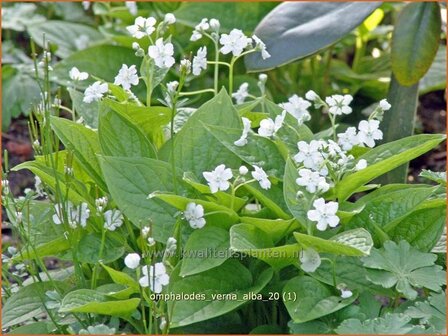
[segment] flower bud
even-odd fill
[[[140,260],[141,258],[139,254],[135,253],[131,253],[127,255],[124,260],[126,266],[131,269],[135,269],[139,266]]]
[[[174,24],[176,22],[176,18],[175,18],[174,14],[170,13],[167,13],[164,18],[164,22],[169,25],[172,24]]]

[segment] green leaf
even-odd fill
[[[411,317],[404,314],[388,313],[383,317],[361,321],[358,319],[349,319],[341,323],[341,325],[335,330],[337,334],[354,334],[358,335],[365,334],[407,334],[422,333],[425,328],[418,326],[411,325]]]
[[[67,88],[71,98],[75,112],[79,115],[84,119],[86,125],[90,126],[91,128],[98,129],[99,109],[99,102],[83,103],[84,94],[72,88]]]
[[[246,59],[246,67],[250,70],[267,70],[308,56],[318,52],[330,46],[348,34],[376,9],[381,3],[376,2],[368,3],[336,3],[293,2],[280,4],[260,22],[254,32],[266,45],[271,57],[263,61],[259,53],[250,54]]]
[[[171,149],[173,143],[172,139],[164,145],[161,150],[160,156],[170,163],[171,155],[174,155],[176,165],[184,171],[192,172],[196,176],[202,176],[203,171],[210,171],[220,164],[224,164],[233,168],[239,167],[240,161],[234,154],[227,149],[211,134],[206,130],[203,124],[212,125],[217,125],[232,128],[236,128],[240,126],[241,120],[230,98],[224,89],[218,95],[203,105],[190,117],[182,128],[175,136],[173,154]]]
[[[368,162],[368,167],[362,170],[345,176],[335,187],[335,191],[337,196],[340,201],[345,200],[358,188],[379,176],[427,152],[445,140],[446,136],[439,134],[423,134],[412,136],[381,145],[371,150],[359,158],[364,159]]]
[[[349,298],[342,299],[338,296],[335,296],[329,288],[315,279],[308,276],[299,276],[289,280],[286,284],[283,290],[283,293],[294,293],[296,297],[296,300],[289,300],[284,302],[289,314],[294,322],[299,323],[307,322],[332,313],[341,309],[349,305],[355,301],[357,297],[356,293]]]
[[[81,165],[102,190],[108,190],[101,175],[101,171],[97,157],[97,154],[101,153],[100,146],[98,138],[98,134],[94,131],[82,125],[66,119],[55,117],[51,117],[51,126],[58,137],[67,149],[73,151],[75,156],[79,161]]]
[[[17,69],[9,65],[2,66],[2,95],[9,98],[2,100],[2,127],[3,131],[7,131],[10,124],[11,118],[17,118],[20,114],[28,115],[32,108],[40,102],[40,89],[38,84],[30,74],[26,73],[22,67]]]
[[[45,297],[45,292],[51,290],[55,290],[54,285],[56,285],[59,289],[63,291],[67,289],[67,284],[60,282],[40,282],[31,284],[25,287],[21,287],[19,291],[15,293],[7,300],[2,309],[2,328],[8,328],[15,325],[20,324],[40,315],[45,312],[43,304]]]
[[[446,334],[446,296],[445,291],[437,294],[432,293],[428,300],[423,302],[416,302],[414,306],[409,307],[404,313],[414,319],[420,319],[420,324],[429,324],[433,328],[432,332],[439,334]]]
[[[169,72],[170,68],[166,67],[161,68],[155,65],[154,61],[150,56],[145,56],[142,62],[140,69],[140,73],[142,77],[145,82],[147,89],[151,95],[154,90],[164,79]],[[164,41],[166,43],[171,41],[170,37]],[[150,105],[150,103],[147,102],[147,105]]]
[[[52,328],[52,324],[47,322],[35,322],[16,328],[6,334],[10,334],[27,335],[36,334],[45,335],[50,334],[51,330],[55,327]]]
[[[91,313],[103,315],[118,316],[128,316],[136,310],[140,302],[140,298],[136,298],[125,300],[109,300],[106,295],[100,293],[94,290],[86,289],[80,289],[68,293],[63,299],[59,311],[61,313],[77,312],[80,313]]]
[[[440,7],[438,3],[434,2],[426,3],[412,3],[403,8],[396,22],[392,40],[391,59],[392,70],[397,79],[402,85],[409,86],[417,83],[419,79],[423,77],[430,67],[438,50],[441,31],[441,22]]]
[[[291,215],[286,212],[288,212],[287,207],[283,198],[283,192],[282,183],[272,183],[271,188],[267,190],[262,189],[257,182],[253,182],[245,185],[244,184],[244,188],[256,198],[257,198],[259,202],[267,208],[271,210],[278,218],[285,219],[291,219]]]
[[[404,138],[413,134],[414,132],[417,109],[418,97],[418,83],[411,86],[404,86],[399,83],[394,74],[392,74],[387,99],[392,106],[390,110],[385,113],[383,122],[381,124],[381,128],[383,132],[383,143],[386,143]],[[395,183],[406,183],[408,172],[408,163],[406,163],[401,166],[396,168],[380,178],[378,182],[384,184]]]
[[[156,191],[163,192],[170,192],[174,191],[173,176],[170,164],[157,160],[146,158],[127,158],[107,157],[105,156],[100,158],[103,173],[110,192],[114,200],[120,209],[136,226],[140,228],[152,221],[154,228],[154,239],[161,242],[165,242],[172,234],[173,226],[175,222],[174,214],[177,212],[173,207],[158,199],[148,199],[148,195]],[[186,190],[179,175],[177,178],[178,190],[179,194],[185,194]]]
[[[154,148],[150,141],[145,136],[138,126],[133,123],[124,115],[116,111],[109,109],[103,105],[100,115],[99,126],[99,130],[98,134],[101,148],[104,155],[126,157],[144,157],[153,158],[157,156]]]
[[[137,292],[139,291],[139,286],[138,282],[129,275],[126,273],[118,271],[114,269],[103,264],[100,265],[107,271],[107,272],[112,280],[115,284],[123,285],[133,289]]]
[[[412,247],[405,241],[400,241],[398,245],[391,241],[387,241],[382,249],[373,249],[370,255],[362,260],[365,267],[369,268],[367,272],[367,278],[374,283],[381,285],[386,288],[390,288],[396,285],[396,290],[404,295],[407,299],[414,300],[417,296],[417,291],[413,288],[427,288],[437,292],[441,290],[440,286],[446,284],[445,273],[439,265],[433,265],[438,256],[430,253],[423,253]]]
[[[427,179],[437,183],[441,185],[446,186],[447,184],[447,179],[446,172],[436,172],[429,170],[423,169],[419,175],[419,176]]]
[[[285,162],[275,143],[270,140],[270,139],[253,134],[248,134],[248,143],[244,146],[237,146],[233,143],[240,138],[242,133],[242,127],[235,129],[225,127],[205,125],[206,129],[223,145],[242,160],[248,164],[252,165],[256,165],[264,169],[269,176],[274,176],[280,179],[283,178]]]
[[[253,225],[263,231],[270,236],[274,243],[275,243],[287,235],[291,232],[299,228],[298,222],[293,219],[286,220],[282,219],[269,219],[250,217],[240,217],[241,223]]]
[[[168,311],[172,312],[171,325],[172,328],[183,326],[210,319],[214,317],[222,315],[234,310],[250,300],[250,293],[255,294],[260,292],[272,278],[273,273],[271,269],[267,269],[254,279],[248,269],[247,269],[235,259],[229,259],[220,266],[199,274],[183,278],[180,278],[178,274],[179,267],[171,274],[171,278],[169,292],[176,295],[195,295],[200,297],[197,300],[181,299],[173,301],[168,301]]]
[[[294,236],[300,245],[305,249],[311,248],[318,252],[336,254],[336,255],[359,256],[369,255],[370,251],[373,246],[372,238],[369,232],[361,228],[362,229],[357,229],[346,231],[332,237],[328,240],[296,232],[294,232]]]
[[[249,224],[238,224],[232,226],[230,230],[230,246],[232,251],[243,253],[262,260],[271,266],[276,269],[281,269],[292,264],[297,263],[299,255],[300,248],[298,244],[282,245],[284,246],[275,247],[270,236],[258,228]]]
[[[152,141],[152,143],[159,147],[162,143],[163,138],[162,127],[169,123],[171,116],[171,111],[169,108],[162,106],[153,106],[149,107],[136,105],[128,103],[120,103],[107,98],[102,101],[105,104],[113,110],[120,113],[125,116],[142,130],[145,136]]]
[[[359,214],[355,216],[346,224],[346,228],[350,229],[359,228],[365,228],[371,232],[375,232],[375,225],[388,232],[388,226],[393,225],[416,209],[415,208],[429,197],[436,189],[428,186],[422,187],[409,188],[391,190],[390,185],[376,190],[375,192],[368,195],[368,199],[364,200],[364,196],[355,203],[364,205],[364,209]],[[377,243],[380,240],[374,238]],[[398,198],[401,202],[396,202]]]
[[[180,270],[180,277],[188,276],[203,272],[221,265],[230,257],[229,246],[229,234],[226,230],[216,227],[206,227],[195,231],[191,234],[184,247],[184,255]]]
[[[76,40],[82,36],[88,37],[88,45],[95,43],[104,38],[99,32],[91,27],[85,25],[63,21],[51,20],[29,26],[28,28],[28,32],[35,43],[41,47],[44,47],[44,37],[46,42],[57,46],[55,53],[57,57],[65,58],[80,49],[76,44]]]
[[[114,261],[121,257],[125,253],[124,247],[124,243],[116,240],[108,236],[106,236],[102,257],[100,259],[99,257],[101,245],[101,235],[96,233],[91,233],[81,238],[77,247],[78,251],[77,256],[79,261],[87,263],[94,264],[98,263],[100,260],[104,263],[109,263]]]
[[[178,22],[193,28],[205,17],[210,17],[210,12],[214,14],[211,16],[219,20],[221,25],[221,31],[227,32],[235,28],[241,29],[246,32],[252,32],[257,24],[272,8],[276,6],[276,3],[268,2],[242,3],[223,2],[209,3],[192,3],[186,2],[181,4],[179,8],[174,13]]]
[[[401,240],[406,240],[413,246],[424,252],[429,252],[437,244],[442,234],[446,224],[446,199],[433,199],[425,202],[412,212],[398,222],[395,222],[388,233],[392,240],[397,242]]]
[[[375,285],[366,279],[367,271],[366,269],[362,264],[359,257],[339,256],[335,258],[336,266],[334,269],[332,263],[324,261],[316,271],[310,274],[314,278],[329,285],[334,285],[333,270],[335,273],[336,283],[345,283],[350,290],[356,290],[360,292],[367,291],[376,294],[384,295],[393,297],[394,293],[396,293],[389,289],[385,289],[379,285]],[[320,257],[326,256],[325,254]]]
[[[224,207],[213,202],[210,202],[198,199],[191,199],[173,194],[168,194],[154,193],[149,197],[159,199],[176,208],[181,211],[184,211],[187,207],[188,204],[192,202],[203,206],[206,217],[206,224],[214,226],[221,227],[227,229],[233,224],[238,222],[239,218],[237,214],[232,210],[228,208]],[[213,213],[209,215],[206,214]]]
[[[439,90],[442,90],[446,88],[446,63],[447,65],[446,56],[446,49],[444,45],[440,45],[436,55],[434,61],[428,71],[420,81],[419,84],[419,91],[420,95]]]

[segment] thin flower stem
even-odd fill
[[[207,61],[207,64],[218,65],[222,65],[228,67],[230,67],[230,64],[226,62],[220,61],[216,62],[218,61]]]
[[[103,256],[103,252],[105,243],[107,229],[103,227],[102,229],[102,233],[100,249],[99,254],[99,260],[100,262]],[[98,268],[99,268],[98,264],[96,265],[95,265],[92,277],[91,289],[95,289],[98,275]]]
[[[205,93],[215,93],[215,90],[213,89],[205,89],[201,90],[186,92],[179,92],[179,96],[190,96]]]

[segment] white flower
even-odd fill
[[[201,228],[205,226],[206,222],[204,218],[204,209],[202,205],[191,202],[187,204],[186,210],[184,212],[184,216],[185,218],[189,223],[192,228],[195,229]]]
[[[167,326],[167,322],[165,318],[163,317],[161,317],[159,326],[160,330],[164,331],[164,330],[166,327]]]
[[[202,34],[195,30],[192,33],[192,35],[190,39],[190,41],[197,41],[202,38]]]
[[[135,253],[130,253],[125,257],[124,262],[127,267],[131,269],[135,269],[139,266],[141,258],[139,254]]]
[[[37,176],[35,176],[35,184],[34,186],[37,194],[41,197],[45,195],[45,193],[43,185],[41,179]]]
[[[390,103],[385,99],[382,99],[379,103],[379,107],[384,111],[388,111],[391,107]]]
[[[96,81],[96,82],[86,88],[84,95],[83,102],[87,103],[91,103],[95,101],[99,101],[103,96],[104,94],[108,92],[108,84],[106,83],[101,83],[100,81]]]
[[[341,298],[345,299],[351,297],[353,295],[352,291],[351,291],[347,289],[340,289],[341,293]]]
[[[281,107],[290,114],[296,118],[299,124],[301,124],[306,121],[310,120],[310,115],[307,109],[311,106],[311,103],[296,95],[294,95],[288,99],[288,102],[280,104],[280,108]]]
[[[321,259],[318,253],[313,249],[310,248],[305,250],[301,250],[300,254],[299,259],[301,263],[300,266],[303,271],[310,273],[315,272],[315,270],[319,267],[321,263]]]
[[[143,266],[142,271],[144,275],[143,277],[139,279],[139,284],[143,287],[150,287],[151,291],[155,293],[161,293],[164,285],[165,286],[169,284],[169,276],[166,272],[166,269],[163,263],[157,263],[153,266]]]
[[[350,95],[333,95],[331,96],[326,98],[326,102],[329,106],[329,113],[336,115],[349,114],[352,112],[352,108],[348,106],[354,98]]]
[[[153,237],[148,237],[147,240],[149,246],[154,246],[156,243]]]
[[[86,222],[90,215],[90,211],[88,207],[87,203],[82,203],[78,206],[75,207],[70,201],[68,201],[65,211],[68,221],[68,225],[73,229],[77,228],[78,223],[82,227],[86,227]],[[52,217],[53,221],[56,225],[60,225],[64,222],[63,211],[63,204],[55,204],[55,213]]]
[[[330,185],[327,183],[325,178],[321,176],[318,172],[314,172],[308,169],[300,169],[299,172],[300,177],[296,179],[296,183],[300,186],[304,186],[308,192],[313,193],[317,191],[324,192],[328,191]]]
[[[146,18],[146,19],[140,16],[135,19],[134,25],[128,26],[127,29],[130,34],[135,38],[140,39],[146,36],[148,36],[152,34],[155,30],[156,19],[152,17]]]
[[[208,30],[210,27],[209,23],[207,18],[203,18],[199,24],[195,26],[195,28],[192,33],[192,37],[191,35],[190,41],[196,41],[202,38],[202,33]]]
[[[249,84],[246,82],[245,82],[241,84],[239,88],[236,92],[232,93],[232,98],[234,98],[236,102],[236,104],[243,104],[245,100],[249,95],[248,90]]]
[[[299,163],[303,163],[306,168],[309,168],[314,170],[318,170],[325,159],[320,151],[322,147],[322,143],[316,140],[312,140],[309,144],[304,141],[299,141],[297,145],[298,145],[299,152],[294,156],[294,160]]]
[[[323,198],[319,198],[313,202],[314,209],[307,212],[308,219],[312,221],[317,222],[316,226],[318,230],[322,231],[326,230],[328,226],[332,227],[336,227],[339,223],[339,217],[335,214],[338,210],[338,203],[330,201],[327,204]]]
[[[129,11],[131,15],[135,16],[136,14],[137,16],[138,10],[137,5],[135,1],[125,1],[125,5]]]
[[[69,78],[75,81],[81,81],[86,80],[89,76],[90,75],[86,72],[80,72],[77,67],[72,67],[72,68],[69,72]]]
[[[359,160],[355,167],[356,172],[357,171],[365,169],[367,166],[367,161],[364,159],[360,159],[362,160]]]
[[[141,48],[138,42],[133,42],[132,45],[132,49],[135,50],[139,50]]]
[[[249,171],[247,167],[245,166],[240,166],[239,170],[239,174],[243,176],[247,174]]]
[[[165,13],[164,22],[169,25],[171,24],[174,24],[176,22],[176,18],[175,18],[174,14],[170,13],[167,13],[166,15]]]
[[[255,165],[253,165],[253,166],[255,170],[252,172],[251,173],[252,177],[259,182],[261,188],[267,190],[271,188],[271,183],[269,179],[268,180],[268,176],[266,173],[263,169]]]
[[[105,208],[106,207],[108,202],[108,198],[105,196],[103,197],[101,197],[95,200],[95,203],[97,211],[101,213]]]
[[[263,59],[266,59],[272,57],[266,49],[266,46],[264,42],[261,40],[255,35],[253,35],[252,38],[255,43],[257,49],[261,51],[261,55]]]
[[[347,151],[353,148],[353,146],[357,145],[359,144],[359,140],[356,129],[355,127],[350,127],[343,133],[338,133],[338,143],[342,148],[343,150]]]
[[[263,137],[269,137],[274,136],[283,125],[283,121],[285,120],[286,112],[284,111],[279,115],[275,117],[275,121],[270,118],[261,120],[260,122],[260,126],[258,129],[258,134]]]
[[[310,101],[314,101],[318,99],[319,99],[319,98],[318,94],[314,91],[313,90],[309,90],[307,93],[306,91],[305,98]]]
[[[365,143],[368,147],[373,148],[375,145],[375,140],[380,140],[383,138],[383,134],[381,130],[379,130],[379,126],[380,122],[377,120],[361,120],[358,126],[359,133],[358,131],[358,138],[360,143]]]
[[[213,171],[209,172],[203,172],[203,176],[207,181],[211,191],[211,193],[215,193],[220,190],[225,191],[230,187],[230,183],[228,182],[233,176],[232,172],[230,168],[226,168],[224,164],[217,166]]]
[[[123,223],[123,217],[120,211],[118,210],[109,210],[104,213],[105,224],[104,222],[104,228],[109,229],[107,230],[113,231],[117,228],[121,226]]]
[[[131,87],[131,85],[138,85],[139,81],[139,78],[137,74],[137,70],[135,65],[131,65],[129,68],[126,64],[122,64],[122,66],[117,75],[115,78],[114,84],[117,85],[121,85],[125,90],[129,90]]]
[[[159,38],[156,43],[148,48],[148,56],[154,59],[156,66],[160,68],[169,68],[175,63],[175,59],[173,58],[174,50],[173,44],[169,42],[164,45],[163,38]]]
[[[227,54],[231,53],[235,56],[239,56],[246,47],[251,43],[251,39],[244,35],[242,31],[237,29],[233,29],[229,34],[222,34],[219,41],[222,46],[220,50],[223,54]]]
[[[16,224],[18,224],[18,225],[22,223],[23,219],[23,213],[19,211],[15,213],[16,217]]]
[[[263,74],[260,74],[258,78],[259,80],[259,82],[264,83],[262,84],[266,83],[266,82],[268,78],[267,74],[261,73]]]
[[[177,81],[172,81],[167,83],[167,88],[168,92],[172,93],[176,91],[179,84],[179,82]]]
[[[210,18],[209,25],[212,30],[218,31],[220,28],[220,21],[214,18],[212,18],[211,20]]]
[[[192,71],[193,75],[197,76],[200,75],[201,71],[206,69],[207,67],[207,49],[204,45],[204,47],[199,48],[197,52],[197,55],[193,57],[192,67]]]
[[[82,3],[83,9],[87,11],[90,7],[91,3],[90,1],[82,1]]]
[[[186,74],[189,74],[191,71],[192,64],[191,63],[188,59],[184,59],[180,61],[180,71],[185,71]]]
[[[142,228],[141,233],[144,238],[146,238],[149,234],[151,230],[149,226],[146,226]]]
[[[240,138],[234,142],[234,145],[241,147],[246,145],[247,143],[247,137],[249,132],[251,128],[251,122],[248,118],[242,117],[243,126],[243,130],[242,134]]]

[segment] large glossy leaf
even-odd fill
[[[100,259],[101,241],[101,235],[96,233],[91,233],[81,238],[77,246],[78,250],[78,260],[82,262],[94,264],[98,263],[100,260],[104,263],[109,263],[116,260],[121,257],[124,253],[124,241],[119,241],[110,237],[106,236],[102,253],[102,257]]]
[[[340,201],[345,200],[358,188],[377,177],[427,152],[445,140],[447,136],[440,134],[422,134],[409,137],[381,145],[371,150],[359,158],[365,159],[369,165],[365,169],[346,176],[335,186],[336,195]]]
[[[32,25],[28,27],[28,32],[35,43],[42,47],[44,41],[57,46],[55,54],[61,58],[65,58],[82,48],[76,43],[77,39],[84,35],[88,40],[88,46],[96,43],[103,38],[102,34],[93,28],[85,25],[63,21],[52,20]]]
[[[265,42],[271,57],[264,61],[258,53],[250,55],[246,59],[246,64],[249,70],[263,70],[270,69],[313,54],[327,47],[341,39],[356,27],[382,3],[377,2],[365,3],[349,2],[343,3],[321,2],[287,2],[278,6],[265,17],[256,28],[254,33]]]
[[[83,102],[84,94],[72,88],[67,88],[70,95],[75,112],[84,119],[85,124],[92,128],[97,129],[98,127],[99,111],[99,102],[95,102],[87,103]]]
[[[178,274],[178,268],[172,273],[171,278],[169,291],[173,294],[182,295],[194,295],[199,296],[199,299],[192,300],[186,299],[181,299],[168,302],[168,311],[172,312],[171,323],[171,327],[177,327],[184,326],[216,317],[231,311],[242,305],[249,300],[249,293],[257,293],[261,291],[271,279],[273,274],[272,269],[268,269],[261,273],[254,279],[250,271],[235,259],[230,259],[220,266],[200,274],[182,278]]]
[[[182,261],[180,272],[180,276],[188,276],[203,272],[223,264],[230,256],[229,247],[229,234],[226,230],[216,227],[206,227],[192,233],[186,243],[184,250],[184,257]]]
[[[220,20],[222,31],[229,31],[235,28],[237,28],[251,33],[258,23],[270,10],[276,6],[276,2],[259,2],[247,3],[225,2],[204,2],[206,3],[183,2],[178,9],[174,13],[177,19],[177,21],[188,26],[192,27],[196,26],[204,17],[210,18],[212,17]]]
[[[86,171],[98,185],[101,189],[106,190],[106,186],[102,177],[97,155],[101,153],[98,135],[96,132],[82,125],[66,119],[55,117],[51,117],[51,126],[58,137],[67,149],[72,151],[82,166]]]
[[[112,156],[131,157],[142,157],[155,158],[157,155],[155,149],[150,141],[146,137],[137,125],[133,123],[124,115],[116,111],[103,106],[100,115],[98,135],[101,148],[104,155]]]
[[[169,161],[172,155],[174,155],[176,165],[184,171],[192,172],[196,176],[202,178],[203,171],[210,171],[220,164],[224,164],[233,168],[239,167],[240,159],[219,142],[214,136],[207,131],[203,124],[212,125],[217,125],[232,128],[241,128],[242,121],[233,105],[231,99],[223,88],[218,95],[203,105],[190,117],[182,128],[175,137],[163,146],[160,153],[161,157]],[[173,154],[171,149],[174,140],[174,147]]]
[[[3,306],[2,313],[2,328],[7,328],[29,320],[45,312],[43,304],[45,297],[45,292],[51,290],[55,290],[54,283],[61,290],[67,290],[67,285],[60,282],[53,283],[47,282],[40,282],[38,283],[34,283],[22,288],[10,297]]]
[[[282,219],[268,219],[252,217],[241,217],[240,219],[242,223],[252,225],[260,229],[270,236],[274,243],[284,237],[291,232],[299,228],[298,222],[293,219],[286,220]]]
[[[148,199],[148,195],[156,191],[174,191],[173,178],[171,167],[168,163],[148,158],[130,158],[108,157],[102,157],[100,158],[103,173],[110,192],[114,200],[120,209],[136,226],[141,227],[148,224],[152,221],[154,228],[153,233],[156,240],[163,242],[172,235],[172,227],[175,222],[174,215],[177,210],[157,198]],[[178,192],[182,194],[186,191],[182,185],[182,180],[178,175]]]
[[[413,3],[406,6],[401,12],[396,23],[392,40],[391,63],[393,72],[400,84],[408,86],[415,84],[429,69],[433,61],[439,47],[441,28],[441,22],[440,7],[437,2],[427,2],[423,3]]]
[[[297,300],[289,300],[284,302],[287,309],[293,321],[297,323],[307,322],[332,313],[341,309],[347,306],[357,299],[357,295],[344,299],[334,295],[330,288],[315,279],[308,276],[299,276],[289,280],[286,284],[283,290],[284,293],[294,293]]]
[[[428,71],[420,81],[419,84],[419,93],[422,94],[438,90],[442,90],[446,88],[446,68],[447,62],[446,53],[446,49],[445,45],[441,45],[438,50],[433,63]]]

